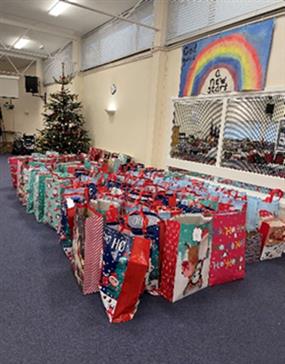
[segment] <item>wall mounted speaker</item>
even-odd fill
[[[275,105],[270,103],[269,102],[266,106],[266,111],[265,109],[266,114],[273,115],[274,111],[274,109]]]
[[[25,76],[25,88],[26,92],[36,94],[39,92],[38,87],[38,77],[34,76]]]

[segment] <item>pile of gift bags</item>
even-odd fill
[[[123,322],[132,319],[136,312],[141,295],[145,292],[154,295],[160,295],[172,303],[205,288],[244,278],[247,263],[280,257],[285,250],[285,221],[279,217],[279,201],[284,196],[281,190],[273,190],[266,198],[260,198],[228,188],[223,188],[205,180],[199,180],[183,174],[150,168],[135,162],[128,156],[91,148],[88,155],[69,155],[61,156],[51,152],[44,155],[33,155],[9,160],[12,180],[21,203],[26,206],[27,212],[35,214],[37,221],[47,223],[58,232],[61,246],[69,261],[76,280],[84,295],[99,292],[110,322]]]

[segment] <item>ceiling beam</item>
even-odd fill
[[[39,54],[34,52],[30,52],[22,51],[14,49],[12,50],[5,48],[4,47],[0,45],[0,55],[6,56],[4,55],[12,56],[23,59],[33,60],[42,59],[47,59],[48,57],[47,55]]]
[[[123,21],[133,24],[150,29],[154,31],[159,31],[159,29],[149,25],[132,20],[121,15],[118,15],[100,10],[83,5],[67,0],[58,0],[60,1],[67,4],[80,8],[96,13],[110,17],[114,19],[122,20]]]
[[[32,25],[21,21],[17,21],[9,19],[2,17],[0,17],[0,24],[4,24],[27,29],[33,30],[44,33],[49,34],[60,37],[61,38],[65,38],[73,40],[76,40],[80,38],[70,32],[69,32],[62,30],[57,29],[59,30],[48,29],[44,27],[37,25]]]

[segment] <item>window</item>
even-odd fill
[[[62,63],[64,63],[65,69],[65,74],[68,75],[73,73],[73,61],[72,54],[73,50],[72,43],[71,41],[64,49],[58,51],[50,58],[44,61],[43,66],[43,74],[44,84],[46,85],[54,83],[54,78],[58,79],[62,73]]]
[[[237,21],[237,18],[244,19],[257,14],[257,12],[262,13],[272,9],[284,6],[284,2],[280,0],[169,0],[166,42],[168,45],[195,35],[205,32],[210,28],[217,28],[226,22],[233,23]]]
[[[82,39],[82,46],[81,50],[82,58],[81,70],[86,70],[134,54],[152,47],[155,33],[153,30],[123,21],[119,20],[114,20],[103,25],[92,32]],[[137,8],[129,18],[144,24],[152,26],[154,21],[153,8],[153,1],[147,1]]]

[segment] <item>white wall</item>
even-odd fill
[[[88,128],[92,137],[93,142],[99,147],[114,151],[118,151],[136,156],[137,160],[144,160],[147,150],[151,149],[151,142],[148,137],[149,103],[149,94],[151,87],[151,67],[152,58],[123,65],[105,70],[83,75],[83,102]],[[108,115],[104,109],[115,107],[117,110],[113,116]],[[113,83],[117,86],[117,91],[115,95],[111,95],[111,87]]]

